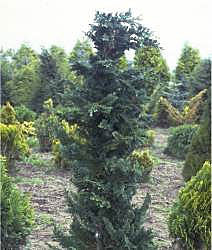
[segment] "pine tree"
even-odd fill
[[[139,23],[137,19],[133,18],[130,11],[126,13],[114,14],[96,13],[95,19],[87,36],[92,40],[97,51],[95,55],[91,55],[88,62],[77,62],[72,66],[85,79],[83,85],[77,86],[69,96],[72,103],[72,110],[69,122],[76,123],[78,127],[76,132],[83,140],[70,141],[61,128],[58,133],[64,152],[72,162],[73,179],[71,180],[78,192],[67,191],[67,196],[69,209],[73,219],[67,236],[59,227],[55,227],[55,237],[65,249],[80,250],[92,250],[96,249],[121,250],[133,249],[144,250],[156,249],[153,243],[153,235],[151,230],[145,230],[143,224],[150,200],[149,194],[140,208],[132,203],[132,198],[139,184],[144,177],[142,165],[132,160],[130,156],[134,149],[142,144],[140,135],[143,127],[141,115],[146,93],[144,88],[145,82],[142,75],[135,69],[131,67],[120,69],[119,62],[125,51],[131,49],[136,49],[142,45],[158,47],[157,42],[152,39],[150,31]]]

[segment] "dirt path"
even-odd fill
[[[134,199],[135,203],[142,203],[145,196],[146,192],[149,192],[151,196],[151,203],[147,221],[146,226],[152,228],[156,235],[155,239],[159,246],[158,250],[165,250],[172,249],[171,239],[169,239],[168,227],[167,226],[167,221],[169,209],[175,199],[180,188],[183,184],[183,180],[181,174],[181,172],[183,161],[176,160],[163,154],[163,151],[167,144],[168,133],[168,129],[162,129],[156,128],[155,131],[156,135],[154,144],[151,149],[151,153],[158,158],[158,162],[151,173],[152,179],[150,183],[141,185],[141,187]]]
[[[58,170],[51,167],[52,163],[50,154],[36,154],[37,159],[36,164],[24,163],[19,163],[18,167],[20,170],[16,176],[16,180],[20,188],[31,196],[32,205],[35,209],[36,221],[36,226],[29,238],[29,244],[22,250],[45,250],[49,249],[46,243],[52,243],[53,227],[53,220],[64,226],[69,226],[70,222],[70,214],[66,212],[67,207],[64,196],[64,190],[69,184],[70,172],[62,170]],[[155,129],[156,136],[154,145],[150,150],[154,156],[158,159],[158,161],[151,174],[152,178],[151,182],[147,184],[143,184],[134,198],[134,202],[138,203],[142,203],[146,193],[150,192],[152,200],[146,224],[146,226],[152,228],[156,235],[156,241],[159,246],[158,250],[165,250],[172,249],[170,240],[168,234],[167,222],[168,210],[171,206],[176,196],[179,189],[183,183],[180,173],[181,171],[182,161],[178,161],[163,154],[163,151],[166,145],[168,134],[168,129]],[[39,167],[35,165],[39,163]]]
[[[69,186],[70,172],[53,168],[52,167],[51,155],[47,154],[42,154],[39,156],[45,165],[44,167],[40,167],[30,164],[20,164],[19,166],[21,170],[18,173],[16,181],[18,181],[18,185],[22,190],[30,195],[32,205],[35,211],[36,226],[31,234],[28,238],[28,244],[22,250],[45,250],[49,249],[46,243],[50,243],[53,245],[58,246],[57,242],[52,241],[53,231],[53,221],[57,222],[68,228],[70,224],[70,214],[66,212],[67,207],[64,195],[65,188]]]

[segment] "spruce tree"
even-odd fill
[[[69,140],[63,130],[59,129],[58,135],[61,142],[63,151],[72,162],[73,177],[71,180],[78,192],[68,191],[67,196],[69,210],[72,215],[72,220],[68,236],[59,227],[55,227],[55,236],[63,248],[75,250],[92,250],[96,249],[119,250],[131,249],[145,250],[156,249],[151,230],[146,230],[143,225],[150,200],[149,194],[147,195],[143,205],[139,207],[132,203],[132,199],[136,192],[137,187],[145,176],[141,165],[130,157],[131,153],[142,144],[141,133],[143,128],[142,115],[146,95],[144,78],[135,68],[129,67],[120,70],[119,64],[120,58],[124,56],[125,51],[143,46],[158,46],[157,41],[152,39],[151,31],[140,24],[137,19],[132,17],[131,12],[111,14],[97,12],[90,30],[87,34],[94,44],[96,51],[95,55],[91,55],[88,62],[75,62],[72,66],[78,74],[84,76],[84,85],[78,85],[69,95],[69,104],[72,109],[68,121],[79,126],[76,132],[83,140]]]

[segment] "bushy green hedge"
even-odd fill
[[[30,234],[34,224],[34,213],[32,208],[28,197],[23,194],[20,190],[16,188],[15,184],[12,183],[11,177],[9,177],[7,173],[6,162],[6,158],[0,156],[1,180],[0,185],[1,191],[0,189],[1,213],[1,249],[8,250],[21,250],[23,246],[26,242],[26,237]]]
[[[196,125],[183,125],[173,128],[170,129],[170,133],[168,139],[167,147],[165,148],[164,153],[169,154],[167,155],[173,156],[180,159],[185,159],[193,135],[197,130],[198,126]]]
[[[179,196],[177,200],[174,204],[170,213],[168,223],[169,231],[172,238],[178,239],[182,249],[187,250],[211,250],[211,166],[209,162],[205,162],[203,166],[197,174],[190,181],[186,183],[185,187],[179,191]]]

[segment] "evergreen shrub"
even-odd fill
[[[186,123],[199,123],[203,114],[204,108],[205,103],[207,95],[207,89],[204,89],[195,96],[191,98],[187,105],[185,106],[183,111],[184,121]]]
[[[0,191],[1,213],[1,250],[21,250],[26,243],[26,238],[31,232],[33,228],[34,224],[34,212],[32,208],[28,197],[21,192],[15,185],[12,181],[11,177],[8,176],[7,171],[6,162],[6,158],[0,156],[1,179],[0,180]]]
[[[1,109],[0,115],[1,117],[1,123],[8,124],[16,124],[18,122],[16,118],[16,113],[14,109],[10,103],[8,102],[7,101],[6,105],[4,105]]]
[[[154,115],[154,117],[156,125],[157,126],[165,128],[178,126],[183,124],[183,117],[179,111],[173,106],[169,102],[166,98],[160,97],[160,98],[157,104],[156,112]]]
[[[185,159],[193,134],[197,131],[198,127],[199,126],[195,125],[186,124],[174,128],[170,128],[170,129],[167,146],[164,151],[167,155],[173,156],[180,159]]]
[[[174,204],[171,210],[168,221],[168,226],[171,237],[178,240],[182,249],[187,250],[211,250],[211,167],[210,163],[206,161],[203,166],[199,167],[200,171],[198,172],[196,176],[192,177],[190,181],[187,182],[184,188],[179,191],[179,195],[177,200]]]
[[[14,165],[14,161],[20,159],[21,156],[30,154],[29,153],[29,148],[26,140],[26,136],[23,131],[22,125],[20,124],[11,124],[5,125],[7,124],[0,123],[1,143],[1,154],[6,157],[8,161],[8,166],[10,170]]]
[[[74,142],[74,141],[79,143],[83,145],[84,144],[87,142],[83,139],[79,137],[79,134],[77,130],[80,128],[77,125],[77,124],[70,125],[69,123],[64,120],[63,119],[60,125],[60,136],[63,132],[64,138],[65,136],[67,141],[68,139],[70,144]],[[56,139],[53,140],[52,147],[52,152],[54,156],[54,161],[56,166],[63,168],[70,168],[71,164],[67,157],[66,158],[66,153],[62,150],[64,150],[63,146],[60,141],[60,140],[56,138]]]
[[[58,125],[59,125],[59,121],[58,117],[54,114],[53,108],[53,104],[51,99],[49,99],[43,104],[44,111],[38,118],[35,122],[36,133],[39,141],[40,149],[41,152],[50,152],[52,148],[52,144],[54,139],[55,139],[55,131]]]
[[[26,122],[24,121],[28,122],[32,122],[35,121],[36,117],[36,113],[25,106],[23,105],[19,106],[17,106],[14,108],[16,115],[17,120],[21,123]]]
[[[19,125],[21,125],[21,128],[24,134],[28,137],[32,136],[36,136],[36,130],[34,124],[34,122],[29,122],[25,121]]]
[[[190,146],[189,147],[182,173],[183,177],[187,181],[198,172],[200,168],[206,160],[207,161],[211,161],[211,107],[210,88],[208,91],[208,99],[205,105],[203,116],[200,126],[197,132],[193,135]]]
[[[143,182],[147,182],[149,179],[149,175],[152,170],[154,163],[153,159],[148,150],[134,150],[131,155],[130,157],[139,164],[142,169],[143,173]]]

